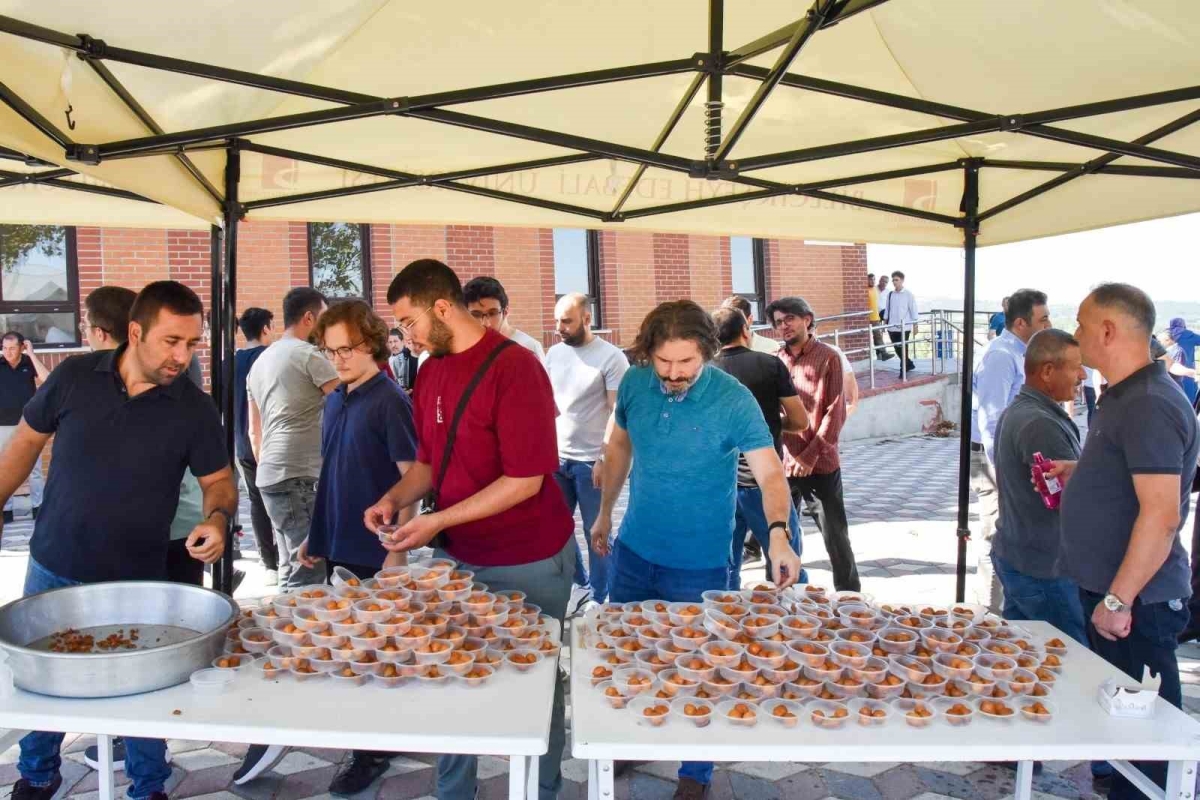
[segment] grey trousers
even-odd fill
[[[267,487],[259,487],[264,506],[271,521],[278,554],[278,577],[280,590],[290,590],[306,585],[325,583],[325,561],[313,568],[305,567],[298,562],[297,555],[300,546],[308,536],[315,502],[316,478],[291,478]]]
[[[999,499],[996,477],[993,466],[988,463],[985,453],[972,450],[970,465],[970,485],[977,495],[980,520],[980,531],[978,543],[977,576],[975,587],[975,602],[986,607],[995,614],[1001,614],[1003,607],[1003,591],[999,578],[996,574],[991,555],[992,542],[999,516]]]
[[[461,567],[473,571],[477,580],[488,585],[491,591],[524,591],[529,602],[540,606],[544,614],[552,617],[562,624],[571,592],[576,556],[576,542],[572,535],[557,554],[544,560],[521,565],[498,567],[482,567],[463,562]],[[555,688],[547,753],[539,757],[539,800],[555,800],[562,786],[561,767],[562,755],[565,745],[565,689],[563,677],[560,671]],[[444,755],[438,758],[437,797],[441,800],[473,800],[477,787],[477,757],[473,755]],[[435,551],[437,557],[453,558],[442,551]]]

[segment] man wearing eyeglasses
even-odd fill
[[[484,276],[471,279],[462,289],[469,314],[486,327],[499,332],[534,353],[542,364],[546,364],[543,346],[534,338],[515,328],[508,322],[509,306],[509,298],[502,284],[495,277]]]

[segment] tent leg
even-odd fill
[[[964,169],[964,188],[961,211],[965,214],[966,222],[964,230],[965,267],[964,271],[963,342],[961,354],[961,393],[957,534],[957,557],[955,602],[964,602],[967,566],[967,545],[971,534],[968,522],[970,483],[972,396],[976,260],[976,242],[978,230],[978,188],[979,166],[974,160],[967,160]]]
[[[226,447],[231,467],[236,470],[234,463],[234,385],[236,302],[237,239],[240,209],[238,201],[238,186],[240,178],[240,150],[234,142],[228,149],[225,176],[225,208],[222,247],[214,244],[214,256],[223,249],[224,269],[218,274],[215,258],[212,283],[213,301],[212,331],[214,356],[213,384],[214,394],[224,425]],[[227,533],[224,553],[214,570],[214,588],[231,596],[233,589],[233,559],[235,531],[231,520]],[[218,234],[214,227],[214,243]]]

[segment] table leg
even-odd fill
[[[1019,761],[1017,767],[1014,790],[1014,800],[1030,800],[1032,793],[1032,781],[1034,769],[1034,761]]]
[[[1197,761],[1173,761],[1168,763],[1168,768],[1165,792],[1165,800],[1195,800],[1194,796],[1197,777]]]
[[[599,779],[598,762],[594,759],[588,759],[588,800],[599,800]]]
[[[536,756],[527,757],[527,796],[528,800],[538,800],[539,796],[539,771],[540,759]]]
[[[521,800],[527,797],[528,786],[527,782],[529,757],[522,755],[515,755],[510,757],[509,782],[509,800]]]
[[[112,737],[108,735],[97,735],[97,746],[99,761],[99,767],[97,771],[99,800],[114,800],[115,793],[112,744]]]
[[[597,778],[597,800],[614,800],[615,796],[614,785],[614,765],[612,760],[601,760],[596,762]]]

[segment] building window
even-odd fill
[[[553,231],[553,245],[556,301],[567,293],[581,292],[589,297],[593,329],[602,328],[602,313],[599,256],[599,231],[556,227]]]
[[[742,296],[750,302],[756,325],[765,323],[762,314],[766,304],[766,293],[764,243],[762,239],[735,236],[730,238],[732,285],[733,293]]]
[[[14,331],[22,334],[40,348],[67,348],[80,346],[79,285],[75,229],[71,227],[40,225],[0,225],[0,333]]]
[[[361,298],[371,302],[372,292],[370,262],[370,237],[369,226],[365,224],[337,223],[308,223],[308,245],[310,285],[331,299],[342,298]]]

